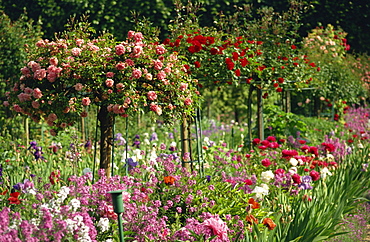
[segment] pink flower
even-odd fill
[[[58,64],[58,59],[55,57],[51,57],[49,61],[50,65],[52,65],[57,66]]]
[[[36,101],[32,101],[32,107],[36,109],[38,109],[40,107],[40,103]]]
[[[153,101],[153,100],[157,99],[157,94],[153,91],[149,91],[147,94],[148,99]]]
[[[78,83],[74,85],[75,90],[77,91],[81,91],[83,89],[83,85],[80,83]]]
[[[129,66],[134,66],[135,65],[134,61],[130,59],[126,59],[125,63]]]
[[[31,95],[29,94],[24,93],[20,93],[18,96],[18,98],[20,102],[31,101]]]
[[[105,82],[106,86],[109,87],[113,87],[114,83],[115,82],[111,79],[107,79]]]
[[[314,170],[312,170],[309,175],[310,175],[313,181],[316,181],[320,179],[320,173]]]
[[[118,83],[117,85],[116,83],[116,88],[119,89],[120,89],[124,88],[124,84],[122,83]]]
[[[84,97],[82,100],[82,105],[86,106],[90,105],[91,101],[89,97]]]
[[[30,69],[26,67],[25,67],[21,68],[21,70],[22,74],[26,76],[30,74]]]
[[[142,33],[140,32],[136,32],[133,37],[134,37],[135,41],[138,42],[142,41],[144,38]]]
[[[106,75],[107,78],[113,78],[114,75],[116,75],[112,72],[107,72]]]
[[[3,104],[6,108],[7,107],[10,105],[8,101],[4,101]]]
[[[263,166],[268,167],[272,164],[271,163],[270,159],[266,158],[262,160],[261,163]]]
[[[18,112],[22,112],[24,110],[18,105],[17,104],[13,105],[13,107],[14,111]]]
[[[192,104],[193,101],[189,98],[187,98],[184,100],[184,104],[188,106]]]
[[[54,113],[52,113],[48,115],[47,120],[47,121],[54,122],[56,119],[57,121],[57,115]]]
[[[34,74],[34,78],[38,80],[43,80],[41,79],[45,78],[47,73],[45,69],[39,69],[35,71]]]
[[[165,79],[167,75],[166,74],[164,71],[160,71],[157,75],[157,77],[160,81],[161,80]]]
[[[73,56],[79,56],[81,54],[82,50],[79,48],[76,47],[72,49],[71,52]]]
[[[188,84],[186,83],[181,83],[180,86],[180,91],[184,91],[188,88]]]
[[[150,106],[150,110],[155,112],[156,114],[160,116],[162,114],[162,110],[161,107],[160,107],[157,105],[153,103],[151,103]]]
[[[41,69],[40,63],[39,65],[38,63],[34,61],[29,61],[31,62],[28,62],[27,66],[32,69],[33,73],[34,72],[37,70]]]
[[[84,42],[84,40],[82,39],[77,39],[76,41],[76,45],[79,46],[81,46]]]
[[[156,48],[156,54],[161,55],[165,53],[166,51],[165,47],[162,45],[158,45]]]
[[[125,53],[126,50],[124,45],[120,44],[115,46],[115,51],[117,55],[121,55]]]
[[[121,62],[120,62],[118,63],[117,63],[115,67],[116,67],[117,70],[122,70],[126,68],[126,64]]]
[[[142,46],[135,46],[133,49],[134,58],[135,57],[139,57],[141,53],[142,54],[143,53],[143,49]]]
[[[154,69],[157,70],[161,70],[163,66],[163,63],[159,60],[154,60]]]
[[[152,81],[153,77],[151,73],[147,73],[145,76],[145,79],[150,81],[151,79]]]
[[[134,37],[135,32],[131,30],[129,31],[128,32],[128,39],[130,39]]]
[[[142,75],[142,73],[140,69],[134,69],[132,73],[132,77],[136,79],[140,78]]]
[[[223,241],[229,241],[227,233],[229,229],[228,228],[225,222],[220,219],[220,218],[215,217],[213,218],[209,218],[205,220],[202,224],[202,225],[211,229],[213,233],[213,235],[217,235],[217,237]]]

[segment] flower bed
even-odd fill
[[[216,140],[209,130],[204,132],[209,134],[203,141],[203,161],[193,164],[193,172],[182,167],[176,143],[177,133],[160,134],[158,128],[152,135],[144,134],[131,140],[128,153],[129,159],[125,160],[124,146],[118,146],[128,141],[117,135],[116,154],[122,154],[123,162],[116,156],[116,174],[108,179],[102,169],[97,177],[93,176],[91,167],[93,154],[90,144],[79,145],[75,140],[72,145],[53,143],[48,151],[43,150],[35,141],[28,147],[18,145],[8,149],[1,164],[1,182],[0,241],[113,241],[118,239],[117,218],[109,191],[123,190],[123,227],[127,241],[256,241],[322,241],[336,236],[344,218],[354,217],[351,213],[369,188],[369,109],[350,109],[351,115],[342,132],[331,132],[321,141],[312,141],[308,144],[305,137],[293,137],[282,139],[270,136],[263,140],[253,139],[252,149],[243,145],[241,140],[235,147],[231,147],[222,140]],[[244,134],[237,127],[233,127],[238,136]],[[125,175],[126,167],[129,173]]]

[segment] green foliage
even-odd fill
[[[306,136],[307,129],[307,125],[299,116],[292,113],[288,113],[281,111],[279,107],[271,105],[266,105],[268,106],[264,106],[264,115],[265,135],[267,136],[274,135],[278,137],[283,137],[292,135],[293,137],[297,136],[298,131],[302,137]]]

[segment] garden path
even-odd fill
[[[363,242],[370,242],[370,224],[368,224],[367,227],[367,236],[364,241],[363,239]]]

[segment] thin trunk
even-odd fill
[[[191,161],[191,155],[190,136],[189,132],[190,133],[188,121],[185,115],[184,115],[182,120],[181,129],[181,150],[182,166],[186,168],[189,172],[191,169],[191,167],[189,162]],[[184,159],[186,153],[187,155],[188,153],[188,160]]]
[[[264,138],[264,131],[263,114],[263,107],[262,90],[258,88],[257,89],[257,116],[258,134],[258,138],[261,140],[265,139]]]
[[[100,133],[101,131],[100,140],[100,169],[104,169],[107,177],[110,177],[111,173],[111,163],[112,153],[113,131],[113,116],[109,114],[109,113],[106,106],[102,106],[99,111],[98,117],[100,122]]]

